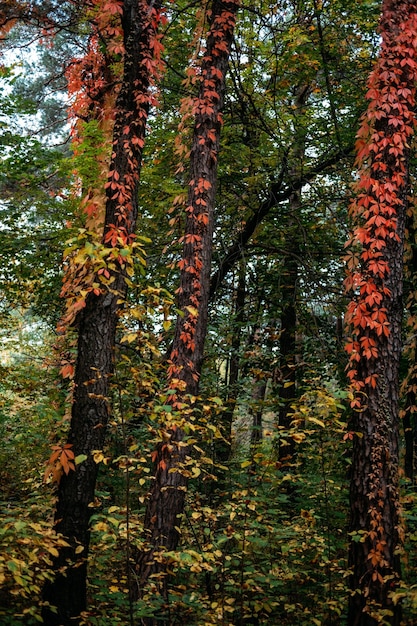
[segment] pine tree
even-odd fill
[[[178,306],[180,313],[177,320],[168,371],[169,399],[174,409],[188,412],[191,398],[197,397],[202,366],[204,345],[207,329],[213,230],[220,134],[222,123],[222,110],[225,92],[225,80],[238,3],[234,0],[213,0],[208,11],[209,28],[206,39],[206,47],[196,79],[199,86],[199,94],[191,101],[194,126],[190,159],[190,169],[185,228],[183,237],[183,254],[180,263],[180,285],[178,295]],[[184,473],[184,463],[191,450],[184,440],[185,434],[182,426],[167,424],[166,440],[159,444],[154,454],[156,472],[145,515],[145,531],[149,549],[142,552],[137,559],[138,588],[142,590],[151,574],[164,572],[165,566],[161,559],[154,559],[154,555],[164,549],[168,551],[175,549],[179,540],[178,517],[183,511],[188,480]],[[162,584],[162,593],[166,595],[166,575]]]
[[[351,535],[349,565],[352,571],[349,607],[349,625],[372,626],[380,622],[379,616],[384,615],[386,624],[400,625],[401,607],[393,603],[390,594],[397,586],[400,576],[399,550],[401,543],[398,482],[399,362],[401,350],[402,293],[405,214],[407,205],[409,145],[414,130],[415,89],[417,73],[416,51],[417,13],[415,3],[408,0],[384,0],[380,28],[382,40],[379,58],[368,82],[368,109],[364,116],[357,143],[357,160],[360,176],[357,186],[357,196],[350,212],[356,224],[348,260],[350,271],[346,284],[353,293],[347,316],[350,323],[352,338],[348,345],[350,364],[348,372],[353,388],[351,431],[353,439],[352,471],[350,497],[351,517]]]
[[[98,470],[92,452],[103,448],[110,411],[109,387],[114,369],[115,334],[119,311],[126,297],[129,260],[135,242],[135,230],[138,213],[137,196],[146,122],[151,98],[150,88],[156,69],[160,47],[157,32],[162,13],[160,5],[139,0],[126,0],[121,4],[112,5],[120,16],[123,33],[123,76],[115,107],[112,149],[106,191],[103,243],[107,265],[98,287],[88,284],[86,298],[78,302],[79,311],[75,319],[78,331],[78,339],[71,421],[67,447],[69,460],[59,484],[55,523],[56,530],[65,537],[68,547],[62,549],[54,564],[56,573],[54,581],[46,586],[44,592],[45,608],[43,612],[44,623],[50,625],[79,624],[80,615],[86,608],[86,574],[90,532],[89,523]],[[81,455],[84,461],[75,467],[70,465],[72,459]],[[101,9],[104,13],[110,8],[104,4]],[[57,607],[57,612],[49,610],[48,606]]]

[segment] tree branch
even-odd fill
[[[286,200],[288,200],[293,193],[300,190],[304,185],[312,181],[316,176],[335,164],[341,159],[352,153],[354,148],[354,144],[350,144],[309,169],[303,176],[296,180],[289,183],[286,188],[282,190],[283,181],[287,166],[287,152],[284,157],[282,167],[276,182],[271,185],[269,192],[268,198],[261,203],[258,209],[248,220],[234,242],[219,263],[218,270],[211,276],[210,291],[210,300],[214,299],[216,293],[226,276],[241,257],[248,242],[253,235],[257,227],[268,214],[270,210]]]

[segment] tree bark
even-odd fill
[[[254,380],[253,385],[251,404],[253,405],[250,409],[252,420],[250,435],[250,443],[253,448],[263,440],[263,423],[262,419],[263,415],[263,403],[264,403],[267,386],[267,381],[264,377]]]
[[[287,228],[288,252],[284,257],[281,275],[281,326],[279,342],[280,352],[280,379],[282,383],[279,392],[280,405],[278,415],[278,421],[279,427],[287,431],[291,428],[292,412],[291,405],[295,398],[296,382],[296,344],[297,322],[297,294],[299,274],[300,243],[299,230],[299,220],[302,206],[301,189],[294,190],[289,199]],[[311,86],[303,84],[298,86],[294,102],[294,119],[295,137],[292,158],[291,177],[295,180],[302,179],[305,156],[305,140],[307,129],[306,123],[303,119],[304,111],[308,97],[311,92]],[[294,440],[290,436],[284,437],[285,445],[281,444],[277,453],[281,462],[291,463],[295,450]],[[299,20],[303,19],[301,14]]]
[[[227,402],[226,407],[221,416],[221,424],[226,442],[221,440],[215,444],[215,458],[218,463],[223,464],[227,462],[230,456],[233,418],[239,391],[240,359],[240,351],[242,339],[242,329],[245,319],[246,279],[245,265],[241,262],[239,266],[238,281],[236,288],[234,300],[234,315],[232,324],[232,336],[229,359],[227,387]],[[217,470],[217,476],[218,484],[222,482],[224,471]]]
[[[207,327],[215,195],[217,182],[217,166],[225,87],[225,80],[238,3],[234,0],[213,0],[209,14],[210,27],[206,39],[206,48],[201,64],[199,95],[193,101],[194,128],[190,161],[190,177],[186,213],[183,255],[180,265],[179,310],[168,372],[168,381],[171,393],[170,400],[174,409],[183,410],[182,417],[186,422],[190,399],[198,394],[199,381],[203,360],[203,353]],[[166,595],[167,589],[166,565],[161,558],[154,558],[157,553],[174,550],[179,541],[178,517],[183,511],[188,479],[183,465],[190,452],[182,425],[167,425],[167,440],[158,445],[155,458],[156,471],[145,514],[145,530],[148,547],[138,555],[136,571],[137,577],[137,587],[132,590],[133,598],[142,594],[150,574],[161,573],[159,582],[162,595]],[[154,623],[151,618],[143,623]]]
[[[292,413],[291,404],[294,400],[296,387],[296,341],[297,319],[296,300],[298,276],[297,243],[296,239],[297,235],[293,234],[293,238],[290,245],[295,247],[284,258],[281,282],[281,298],[282,302],[281,325],[279,342],[280,352],[280,381],[279,396],[280,404],[278,412],[278,426],[284,430],[284,443],[281,443],[278,452],[278,457],[281,462],[290,463],[294,454],[295,448],[294,442],[287,432],[291,429]],[[299,200],[293,200],[291,204],[293,210],[295,201],[299,204]]]
[[[358,162],[361,166],[357,198],[352,207],[352,214],[359,223],[353,239],[361,245],[360,263],[347,280],[355,295],[348,309],[348,318],[351,324],[352,340],[348,347],[351,356],[349,373],[355,396],[352,404],[353,412],[350,435],[353,439],[352,473],[350,490],[351,530],[349,566],[352,571],[348,623],[353,626],[377,626],[384,615],[384,623],[399,626],[401,619],[401,606],[393,602],[391,592],[395,590],[400,577],[400,561],[398,552],[401,545],[398,481],[399,367],[401,340],[404,229],[408,182],[409,138],[414,128],[417,17],[415,2],[408,0],[384,0],[380,25],[382,41],[379,59],[369,81],[368,97],[370,101],[358,139]]]
[[[109,248],[107,264],[111,278],[107,287],[103,286],[98,296],[91,291],[86,298],[85,307],[78,315],[78,349],[75,373],[71,423],[68,440],[75,455],[85,455],[87,459],[63,477],[59,483],[55,522],[56,531],[62,534],[70,546],[62,549],[54,564],[56,575],[55,580],[45,586],[43,597],[46,604],[42,614],[46,626],[65,626],[79,623],[81,613],[86,610],[86,578],[90,531],[89,524],[94,498],[98,467],[93,458],[92,452],[103,448],[110,411],[110,383],[114,368],[114,348],[118,313],[125,299],[127,288],[125,258],[113,252],[118,248],[127,248],[132,245],[138,212],[137,197],[142,150],[149,104],[149,87],[152,81],[153,49],[159,17],[159,5],[135,0],[124,0],[121,19],[124,35],[124,71],[121,88],[116,103],[116,114],[113,135],[113,149],[106,192],[106,207],[103,245]],[[49,609],[50,605],[57,607],[57,614]]]

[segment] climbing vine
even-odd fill
[[[57,575],[52,584],[46,584],[44,592],[45,604],[43,619],[47,625],[77,623],[86,605],[86,556],[89,550],[91,503],[94,499],[98,470],[94,452],[103,450],[110,413],[110,380],[114,372],[114,358],[117,322],[126,298],[128,285],[132,273],[133,251],[137,247],[135,230],[138,214],[138,188],[148,112],[155,99],[153,85],[160,66],[161,43],[158,29],[164,18],[164,12],[159,3],[126,0],[122,2],[100,4],[99,16],[108,9],[111,15],[117,15],[123,32],[122,77],[116,91],[110,155],[104,194],[98,186],[100,198],[104,195],[103,228],[97,228],[100,235],[97,240],[86,231],[86,243],[80,251],[74,250],[69,256],[66,280],[70,279],[67,313],[63,328],[75,322],[78,330],[71,421],[68,440],[75,458],[83,460],[73,471],[64,472],[59,483],[55,522],[56,529],[68,539],[68,547],[61,550],[54,563]],[[93,113],[100,120],[106,117],[105,105]],[[68,568],[65,576],[61,574],[63,566],[71,561],[77,562],[77,566]],[[87,102],[82,104],[81,109],[91,109],[88,99],[92,89],[86,88]],[[99,216],[95,209],[88,212],[90,219]],[[119,31],[110,26],[111,35],[118,37]],[[78,267],[85,273],[76,281]],[[110,23],[104,17],[104,27],[108,29]],[[57,612],[49,609],[51,605],[57,606]],[[75,262],[75,271],[71,270],[71,262]]]
[[[386,252],[391,241],[399,243],[403,234],[400,230],[398,214],[405,207],[408,179],[408,158],[410,147],[410,139],[415,129],[415,80],[417,75],[416,40],[417,15],[412,15],[401,33],[395,33],[394,41],[386,40],[377,66],[369,79],[367,97],[369,105],[358,134],[356,163],[359,171],[359,180],[355,187],[357,194],[350,208],[351,219],[358,224],[348,245],[346,290],[355,294],[347,310],[347,321],[352,327],[352,337],[346,348],[350,356],[348,375],[356,393],[351,407],[360,409],[366,395],[366,389],[376,388],[377,375],[371,375],[363,380],[358,376],[357,363],[363,358],[370,360],[379,358],[378,344],[380,339],[388,338],[391,330],[385,303],[392,296],[389,284],[390,267]],[[392,13],[386,12],[386,19],[392,18]]]
[[[186,391],[195,395],[201,368],[202,354],[207,318],[208,293],[214,213],[214,202],[216,187],[216,177],[223,103],[225,88],[225,76],[235,22],[238,2],[214,3],[207,13],[210,24],[210,29],[207,36],[207,49],[202,58],[201,65],[191,68],[194,83],[199,86],[199,93],[182,106],[191,106],[191,112],[194,119],[194,129],[190,159],[190,176],[187,202],[185,207],[186,219],[185,231],[180,240],[183,245],[183,255],[178,265],[181,273],[181,282],[178,292],[182,314],[177,320],[176,339],[171,355],[171,363],[168,374],[172,385],[179,379],[187,383]]]
[[[353,469],[351,495],[351,522],[352,538],[350,550],[353,595],[350,600],[350,615],[355,624],[368,624],[366,614],[377,620],[380,611],[390,614],[390,624],[399,624],[400,608],[394,606],[390,593],[395,587],[399,577],[399,547],[401,543],[399,512],[398,473],[399,362],[401,351],[402,292],[405,220],[409,182],[408,167],[411,141],[415,126],[415,89],[417,74],[417,15],[414,2],[386,0],[383,4],[380,26],[382,41],[378,62],[369,79],[367,97],[369,104],[358,133],[357,152],[358,181],[356,185],[356,197],[351,206],[350,214],[356,226],[348,246],[346,287],[353,297],[346,311],[351,337],[347,345],[349,356],[348,374],[352,388]]]
[[[167,590],[166,564],[159,552],[163,548],[168,551],[176,549],[179,540],[178,517],[183,512],[188,479],[199,475],[200,469],[189,470],[191,448],[186,436],[195,429],[192,416],[202,365],[204,343],[207,329],[215,197],[220,136],[227,67],[238,5],[236,1],[224,2],[214,0],[207,11],[209,27],[206,37],[206,48],[198,65],[193,69],[198,92],[190,102],[194,123],[191,151],[189,156],[190,170],[184,234],[180,237],[184,252],[179,262],[180,284],[178,291],[178,305],[179,311],[167,374],[168,382],[166,421],[160,432],[162,436],[152,457],[155,467],[155,478],[148,501],[144,522],[147,546],[136,556],[138,587],[133,590],[135,596],[142,595],[149,577],[162,572],[160,594],[166,598]]]

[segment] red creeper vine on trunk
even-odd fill
[[[417,15],[415,3],[408,0],[384,0],[380,25],[382,41],[378,62],[369,79],[367,97],[369,104],[358,133],[357,150],[358,181],[356,185],[356,198],[351,205],[350,214],[356,226],[348,246],[346,287],[352,298],[347,311],[347,320],[351,337],[347,346],[349,357],[348,373],[353,394],[351,431],[353,438],[353,454],[351,492],[351,525],[350,566],[352,573],[349,624],[376,625],[378,611],[388,612],[390,624],[399,624],[400,610],[393,602],[390,593],[395,587],[400,575],[398,550],[401,544],[398,484],[399,361],[401,352],[402,290],[404,236],[408,189],[408,166],[411,141],[415,126],[415,91],[417,76]]]
[[[103,449],[110,412],[110,384],[114,369],[114,352],[118,317],[126,297],[133,252],[136,246],[135,231],[138,212],[138,187],[148,111],[154,100],[153,85],[160,66],[161,43],[158,28],[164,17],[160,4],[143,0],[123,0],[123,2],[106,2],[102,11],[108,6],[120,13],[120,22],[123,33],[123,70],[115,104],[112,149],[105,191],[104,231],[96,254],[103,264],[104,273],[94,272],[95,282],[86,284],[75,318],[78,332],[71,421],[68,440],[75,457],[81,457],[85,460],[59,480],[55,527],[66,539],[68,547],[63,547],[54,563],[57,578],[45,585],[43,619],[47,626],[58,626],[80,623],[80,615],[86,608],[86,575],[90,533],[91,504],[94,500],[98,468],[92,452]],[[86,246],[79,254],[92,257]],[[57,612],[48,609],[49,604],[57,607]]]
[[[140,553],[137,560],[137,575],[140,589],[133,590],[134,595],[141,594],[150,575],[161,573],[161,591],[165,595],[168,589],[163,559],[153,557],[161,550],[174,550],[178,543],[178,516],[183,512],[189,472],[185,467],[191,449],[184,439],[190,407],[198,391],[207,327],[215,195],[217,179],[217,166],[225,89],[225,81],[238,4],[235,0],[213,0],[207,13],[209,28],[206,37],[206,48],[198,65],[192,68],[195,74],[190,83],[198,86],[198,93],[189,104],[194,121],[192,144],[189,156],[190,168],[188,195],[185,210],[186,216],[185,231],[182,237],[183,253],[179,266],[180,270],[180,286],[178,290],[178,307],[182,314],[178,316],[168,372],[169,402],[173,408],[182,411],[177,423],[167,422],[162,433],[165,439],[161,441],[153,455],[156,469],[155,480],[149,497],[145,519],[146,538],[148,542],[148,549]]]

